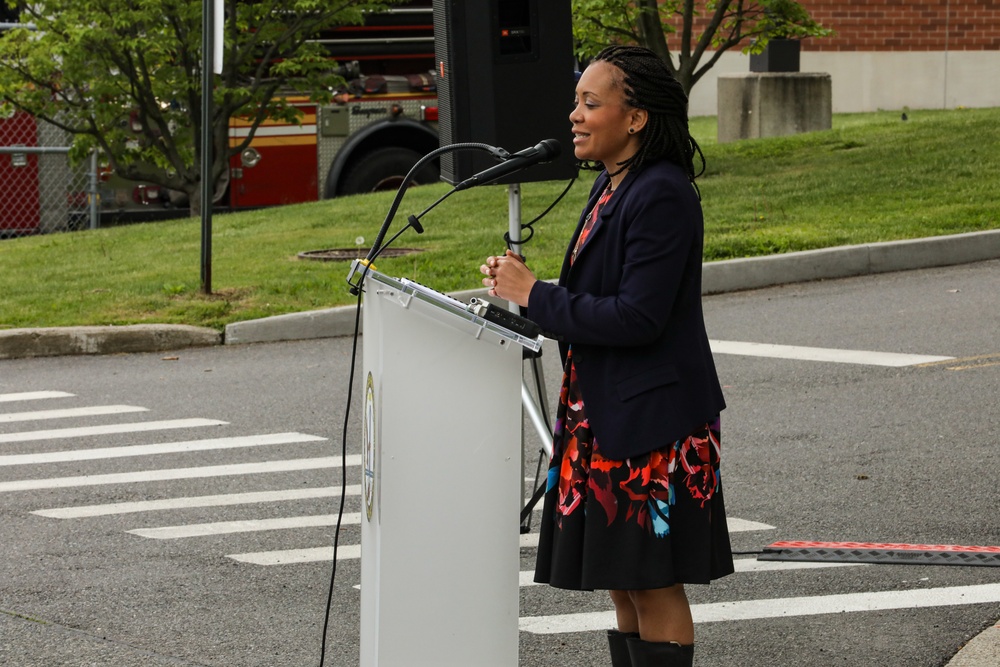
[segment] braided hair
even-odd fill
[[[618,173],[627,169],[636,170],[656,159],[665,158],[684,169],[692,183],[705,171],[705,159],[700,147],[689,132],[687,111],[688,99],[681,85],[661,59],[652,51],[643,47],[616,45],[605,48],[595,57],[595,61],[603,61],[615,66],[623,73],[624,78],[615,76],[611,84],[623,90],[627,104],[635,108],[647,111],[648,119],[640,138],[640,147],[634,155],[619,163]],[[700,158],[701,168],[696,173],[694,161],[696,155]]]

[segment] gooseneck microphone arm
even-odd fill
[[[503,160],[510,156],[506,150],[483,143],[475,142],[464,142],[440,147],[425,155],[417,161],[405,176],[397,191],[386,217],[381,226],[376,238],[365,259],[361,263],[363,267],[360,277],[354,281],[357,272],[353,267],[346,281],[350,286],[350,294],[359,295],[366,275],[374,260],[386,246],[394,240],[408,228],[412,227],[419,233],[424,232],[418,221],[418,216],[410,216],[408,224],[383,245],[383,241],[400,205],[407,188],[421,168],[436,157],[444,153],[460,150],[480,150],[488,152],[496,158]],[[457,190],[452,189],[423,212],[420,217]]]
[[[462,190],[479,185],[487,184],[507,175],[520,171],[536,164],[548,162],[559,156],[562,148],[556,139],[545,139],[536,145],[513,154],[500,163],[478,173],[466,179],[454,187],[458,190]]]
[[[441,154],[459,150],[483,150],[501,159],[505,159],[508,153],[502,149],[484,143],[472,142],[445,145],[430,152],[417,161],[404,178],[397,191],[391,206],[374,242],[366,258],[369,262],[373,260],[382,247],[382,243],[401,202],[407,188],[415,176],[423,166]]]
[[[418,220],[455,192],[479,185],[488,184],[502,177],[540,163],[548,162],[560,154],[560,143],[554,139],[547,139],[534,146],[512,154],[503,149],[481,143],[459,143],[440,147],[422,157],[410,170],[404,178],[373,244],[362,264],[364,269],[356,282],[352,282],[356,272],[353,268],[347,282],[351,285],[350,293],[358,295],[367,273],[376,257],[408,228],[413,227],[418,234],[424,231]],[[409,184],[421,168],[428,162],[440,154],[459,150],[484,150],[502,161],[498,164],[480,172],[461,182],[418,215],[409,216],[408,223],[385,243],[383,242]]]

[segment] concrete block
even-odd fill
[[[804,72],[750,72],[746,73],[719,75],[718,80],[718,142],[723,143],[744,139],[793,135],[799,133],[831,129],[832,125],[832,81],[829,74]]]

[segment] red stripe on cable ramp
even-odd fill
[[[853,562],[899,564],[967,565],[982,566],[1000,566],[1000,546],[931,545],[925,544],[804,541],[779,541],[765,547],[758,560],[777,560],[831,562]]]

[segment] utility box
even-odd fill
[[[784,39],[776,38],[768,41],[762,52],[750,55],[750,72],[800,72],[800,60],[801,42],[796,39]]]
[[[832,125],[832,79],[829,73],[775,72],[751,72],[734,74],[723,74],[718,77],[718,143],[724,143],[744,139],[783,136],[830,129]]]

